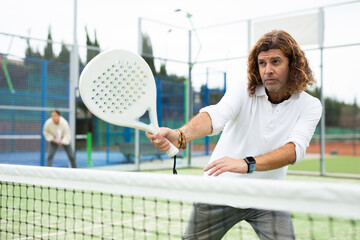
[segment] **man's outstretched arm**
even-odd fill
[[[179,129],[184,133],[187,143],[196,139],[204,137],[212,133],[212,124],[211,119],[208,113],[204,112],[197,115],[186,124]],[[179,135],[177,131],[169,128],[160,128],[160,131],[156,135],[146,132],[146,135],[151,142],[157,148],[162,152],[166,152],[170,147],[169,140],[174,146],[178,146],[178,139]]]

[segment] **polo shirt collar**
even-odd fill
[[[259,97],[262,96],[267,96],[264,85],[259,85],[256,87],[255,94],[255,95]]]
[[[257,97],[266,96],[266,100],[268,98],[264,85],[260,85],[256,87],[255,94]],[[284,102],[289,101],[290,101],[298,99],[300,96],[300,95],[298,91],[295,92],[295,93],[291,95],[291,97],[287,100]]]

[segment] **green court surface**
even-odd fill
[[[358,156],[329,156],[325,158],[325,169],[327,173],[337,173],[342,174],[340,173],[349,174],[359,174],[359,178],[360,176],[360,157]],[[294,165],[289,166],[289,170],[302,171],[319,172],[320,170],[320,163],[319,159],[304,159],[304,160]]]
[[[303,161],[295,165],[289,167],[289,170],[291,170],[291,173],[287,173],[286,180],[310,181],[319,182],[330,182],[351,183],[360,184],[360,173],[359,169],[353,171],[355,172],[359,172],[359,176],[355,175],[355,178],[348,177],[344,178],[340,177],[324,176],[320,176],[319,165],[317,162],[320,160],[303,160]],[[178,168],[177,170],[178,174],[183,175],[203,175],[203,170],[200,168]],[[164,169],[160,170],[152,171],[153,172],[168,174],[172,173],[171,169]],[[339,160],[333,159],[337,161],[332,161],[339,165]],[[305,164],[309,168],[304,168],[301,166]],[[350,157],[350,160],[356,161],[355,157],[353,158]],[[350,167],[346,167],[349,172],[351,171]],[[345,160],[349,157],[344,157]],[[311,174],[312,173],[319,173],[317,174]],[[360,158],[357,162],[360,162]],[[307,171],[309,174],[306,174]],[[291,174],[296,173],[298,174]]]

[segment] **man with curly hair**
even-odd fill
[[[312,73],[304,53],[296,42],[287,32],[280,30],[275,30],[262,36],[251,50],[248,60],[248,85],[240,83],[228,90],[218,104],[202,108],[199,114],[178,130],[163,128],[155,135],[145,133],[151,141],[160,151],[168,150],[170,140],[176,147],[196,139],[209,135],[222,134],[207,165],[204,169],[206,176],[272,179],[284,179],[289,165],[297,163],[303,159],[310,141],[321,116],[322,108],[320,101],[305,92],[306,88],[314,83]],[[217,206],[198,203],[194,203],[191,215],[183,239],[221,239],[230,228],[240,221],[245,220],[252,226],[260,239],[295,239],[291,216],[286,212],[265,210],[248,208],[240,209],[229,206]],[[178,143],[178,139],[186,139],[186,142]]]

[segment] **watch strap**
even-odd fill
[[[255,161],[254,157],[248,156],[250,157],[247,157],[244,159],[248,166],[248,170],[247,172],[248,174],[252,173],[255,169],[256,159]]]

